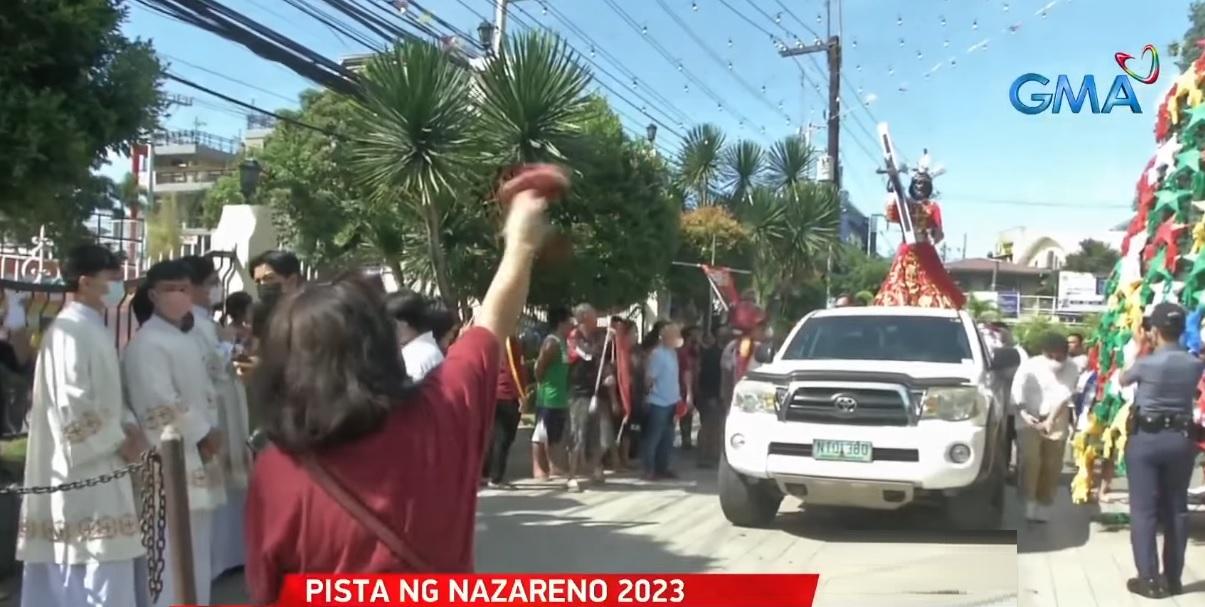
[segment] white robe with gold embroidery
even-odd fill
[[[207,373],[203,355],[194,337],[159,317],[153,315],[137,332],[127,346],[122,358],[122,368],[128,403],[140,422],[151,445],[158,447],[164,427],[174,425],[183,436],[190,509],[196,511],[211,511],[225,502],[225,489],[219,458],[203,464],[197,445],[212,429],[218,427],[218,400],[216,391]]]
[[[132,422],[123,405],[120,368],[113,334],[106,328],[99,312],[78,303],[70,303],[62,310],[42,337],[36,365],[25,467],[26,486],[50,486],[112,473],[126,464],[117,452],[124,440],[123,422]],[[16,558],[27,563],[81,564],[135,559],[144,555],[132,483],[128,476],[111,482],[74,491],[27,496],[22,504]]]
[[[218,325],[203,308],[194,307],[193,314],[195,322],[191,335],[196,339],[204,352],[207,372],[216,389],[219,402],[218,423],[226,441],[225,449],[222,454],[223,466],[227,487],[246,488],[251,464],[251,458],[246,442],[250,436],[246,390],[235,372],[232,361],[233,344],[221,341]]]

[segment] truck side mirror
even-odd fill
[[[765,341],[757,346],[754,352],[754,359],[761,364],[767,364],[772,362],[774,357],[775,351],[772,341]]]
[[[993,351],[992,361],[990,367],[991,371],[998,371],[1017,368],[1021,365],[1020,355],[1015,348],[998,348]]]

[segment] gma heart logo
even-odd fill
[[[1147,44],[1143,49],[1141,56],[1145,57],[1150,54],[1150,64],[1146,76],[1141,76],[1130,68],[1128,64],[1134,57],[1124,52],[1116,52],[1115,59],[1117,63],[1121,68],[1123,72],[1140,83],[1150,85],[1158,80],[1160,73],[1159,53],[1153,44]]]

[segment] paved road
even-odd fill
[[[736,529],[723,520],[715,493],[714,473],[689,469],[681,482],[650,484],[626,476],[612,477],[604,487],[572,495],[555,486],[522,480],[515,490],[482,492],[477,527],[477,568],[483,572],[820,572],[822,576],[817,605],[868,607],[1015,605],[1018,588],[1016,534],[1011,531],[969,534],[945,532],[926,512],[863,514],[800,511],[798,502],[785,502],[775,529],[759,530]],[[243,600],[240,577],[219,580],[214,601]]]

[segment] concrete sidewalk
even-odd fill
[[[1205,512],[1194,512],[1184,575],[1185,595],[1157,601],[1132,596],[1125,588],[1126,580],[1135,575],[1128,526],[1109,526],[1096,522],[1102,513],[1128,513],[1128,496],[1124,477],[1114,480],[1112,497],[1119,501],[1098,505],[1073,506],[1067,486],[1071,476],[1067,476],[1051,521],[1045,524],[1023,524],[1018,527],[1018,575],[1021,585],[1021,605],[1037,607],[1124,607],[1146,605],[1205,606]],[[1202,482],[1198,468],[1194,484]]]

